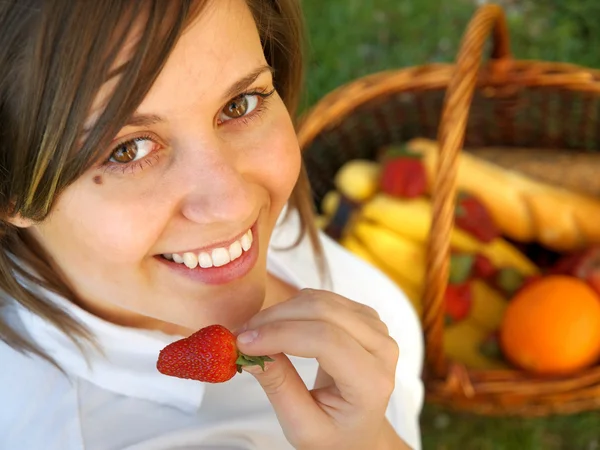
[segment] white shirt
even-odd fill
[[[88,361],[74,344],[53,326],[18,305],[0,311],[9,322],[26,333],[64,369],[64,373],[40,358],[25,356],[0,341],[0,450],[12,450],[286,450],[292,448],[285,438],[270,404],[258,383],[250,374],[242,373],[223,384],[208,384],[165,376],[156,371],[156,357],[163,347],[178,338],[158,332],[117,326],[90,314],[54,294],[46,293],[47,297],[68,310],[94,333],[106,357],[91,348],[86,352]],[[423,386],[420,378],[423,354],[422,335],[417,317],[404,294],[383,274],[352,255],[322,233],[321,238],[333,281],[332,291],[376,309],[400,347],[395,390],[389,403],[387,417],[399,435],[414,449],[420,450],[419,416],[423,401]],[[304,239],[298,247],[290,250],[278,250],[296,239],[299,222],[296,214],[275,229],[268,256],[268,270],[298,288],[322,288],[308,239]],[[312,387],[318,366],[313,359],[290,358],[308,387]]]

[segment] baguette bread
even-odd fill
[[[528,178],[523,174],[500,167],[465,152],[461,152],[457,180],[458,190],[470,193],[478,197],[485,205],[501,230],[508,237],[521,242],[538,242],[550,249],[562,252],[572,251],[594,244],[600,243],[600,199]],[[422,155],[427,170],[430,190],[436,175],[438,154],[438,142],[420,138],[411,140],[408,144],[408,150]]]
[[[597,173],[600,166],[600,151],[578,151],[563,149],[526,148],[514,147],[486,147],[464,149],[469,153],[479,158],[506,169],[520,173],[532,179],[555,186],[564,188],[568,190],[600,198],[600,178]]]

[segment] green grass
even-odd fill
[[[454,60],[462,34],[476,7],[476,0],[302,0],[310,39],[306,92],[302,109],[309,108],[327,93],[341,85],[364,75],[382,70],[412,66],[433,62],[450,62]],[[422,416],[422,430],[424,450],[600,450],[600,412],[539,419],[512,419],[488,418],[452,413],[433,405],[427,405]],[[519,59],[534,59],[569,62],[600,69],[600,0],[504,0],[507,14],[513,55]]]
[[[340,85],[363,75],[385,69],[399,68],[433,62],[450,62],[454,60],[462,34],[476,9],[476,0],[303,0],[303,4],[309,36],[309,59],[305,107],[312,105],[327,92]],[[519,59],[535,59],[570,62],[600,68],[600,2],[596,0],[504,0],[498,3],[513,4],[505,9],[510,31],[513,54]]]

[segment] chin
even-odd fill
[[[253,276],[251,280],[246,278],[229,286],[221,286],[217,289],[202,294],[203,300],[198,302],[197,298],[191,298],[187,307],[181,308],[178,312],[180,316],[176,322],[187,328],[195,330],[214,324],[220,324],[233,331],[239,328],[261,310],[264,304],[266,288],[265,277]]]

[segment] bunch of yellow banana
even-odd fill
[[[395,235],[422,245],[426,244],[432,219],[432,210],[431,203],[427,198],[407,199],[394,198],[383,194],[378,194],[364,204],[361,210],[361,218],[374,224],[388,231],[393,231]],[[538,273],[538,268],[521,252],[503,238],[497,238],[487,244],[480,241],[458,228],[454,228],[451,233],[451,246],[459,251],[467,253],[479,253],[485,256],[497,267],[511,267],[519,271],[523,276],[530,276]],[[377,236],[371,235],[371,242],[380,240]],[[381,234],[387,235],[385,231]]]
[[[340,243],[350,251],[379,268],[400,286],[410,299],[418,312],[422,311],[420,300],[424,288],[426,265],[426,243],[431,223],[431,205],[429,200],[424,198],[412,199],[400,199],[378,193],[364,203],[354,220],[350,222]],[[537,267],[523,254],[506,240],[499,238],[487,244],[479,241],[460,229],[453,229],[451,236],[451,244],[456,250],[467,253],[479,253],[485,256],[497,267],[511,267],[517,270],[525,277],[539,273]],[[492,325],[500,316],[501,302],[491,301],[475,301],[473,314],[482,318],[484,328],[492,329]],[[490,293],[480,286],[473,290],[475,297],[490,297]],[[335,206],[335,202],[330,200],[331,206]],[[336,195],[331,194],[331,200]]]

